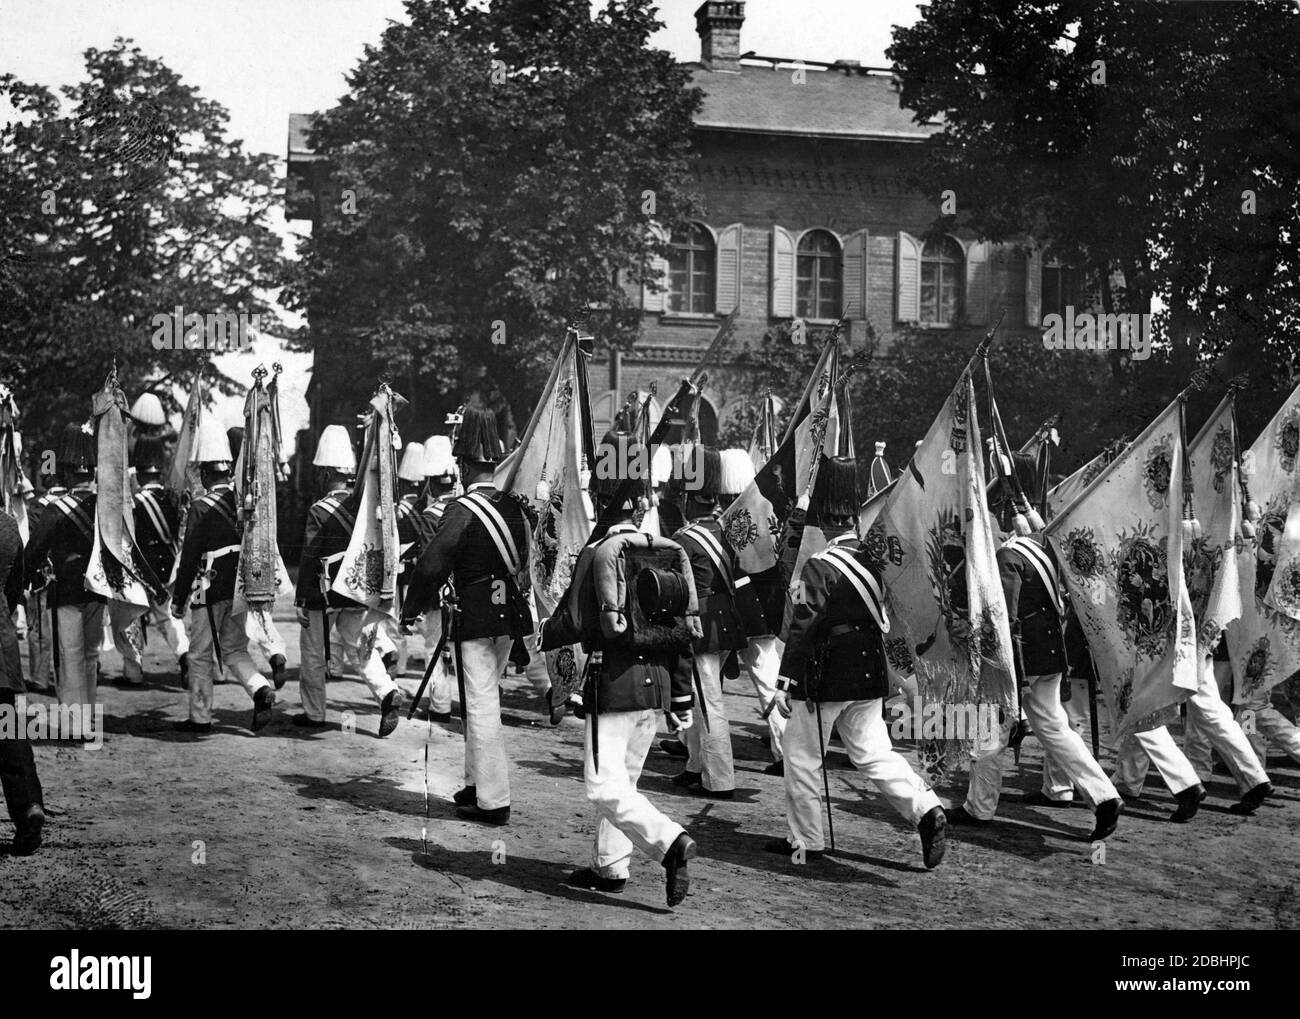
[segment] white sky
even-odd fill
[[[402,0],[0,0],[0,71],[53,88],[83,80],[83,52],[89,47],[108,49],[118,35],[133,40],[147,56],[160,59],[208,98],[229,110],[228,135],[244,140],[246,150],[286,156],[288,114],[330,107],[346,89],[344,74],[360,60],[365,44],[376,44],[389,19],[405,21]],[[892,24],[911,24],[918,16],[916,0],[748,0],[740,48],[760,55],[827,61],[854,59],[868,65],[884,65]],[[651,41],[685,61],[700,58],[694,16],[701,0],[661,0],[660,19],[666,24]],[[288,396],[304,389],[311,355],[284,354],[286,372],[282,410],[287,430],[300,428],[306,417],[306,404]],[[241,416],[238,403],[220,409],[232,425]],[[245,366],[222,363],[236,378],[246,373]],[[284,235],[289,226],[277,217],[272,225]],[[307,225],[295,222],[294,233]]]

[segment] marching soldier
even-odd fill
[[[424,443],[412,441],[406,444],[398,470],[399,496],[395,504],[400,550],[400,563],[398,580],[399,598],[404,598],[410,575],[422,551],[427,533],[423,514],[419,512],[418,505],[424,480]],[[397,674],[402,676],[406,671],[408,648],[406,635],[399,634]]]
[[[28,598],[27,627],[29,687],[33,692],[55,693],[54,654],[54,626],[51,599],[53,574],[47,557],[43,562],[27,567],[26,580],[30,587]],[[41,495],[29,504],[28,519],[32,537],[38,534],[40,518],[55,500],[67,494],[68,489],[54,476]]]
[[[739,652],[740,664],[749,674],[759,701],[760,716],[764,716],[768,727],[768,742],[774,762],[764,769],[766,774],[780,776],[784,774],[781,745],[786,723],[785,716],[774,707],[783,644],[778,636],[784,611],[784,590],[779,569],[775,567],[758,574],[738,577],[735,587],[737,609],[746,634],[747,646]],[[729,449],[722,452],[721,486],[723,499],[718,505],[723,506],[744,492],[755,478],[754,462],[750,452],[740,449]]]
[[[1043,806],[1070,804],[1076,786],[1095,812],[1095,826],[1088,840],[1099,841],[1114,833],[1123,804],[1116,789],[1091,754],[1079,733],[1074,730],[1061,700],[1060,686],[1066,663],[1063,629],[1065,611],[1055,559],[1041,534],[1012,537],[999,548],[997,559],[1014,642],[1018,645],[1017,665],[1023,711],[1045,752],[1042,790],[1024,797],[1026,803]],[[982,825],[992,821],[999,801],[1004,755],[1001,749],[972,761],[967,801],[950,812],[949,819],[953,824]]]
[[[136,544],[155,576],[164,580],[170,577],[175,564],[180,521],[179,495],[162,484],[161,473],[165,456],[162,440],[155,435],[145,434],[136,438],[131,460],[140,489],[132,501]],[[109,613],[114,645],[123,658],[123,682],[132,685],[143,682],[142,655],[144,637],[141,618],[131,606],[119,602]],[[162,634],[168,646],[177,657],[182,681],[187,681],[189,641],[182,622],[171,615],[169,601],[151,601],[149,609],[143,618],[144,625],[153,624]]]
[[[357,524],[360,485],[353,492],[350,487],[358,467],[348,430],[341,425],[329,425],[322,433],[313,463],[327,472],[327,494],[315,503],[308,512],[295,602],[300,626],[300,668],[299,691],[304,711],[292,719],[297,726],[312,729],[326,728],[327,676],[331,676],[330,663],[340,644],[345,654],[360,654],[361,677],[382,710],[377,736],[384,738],[397,728],[400,716],[400,693],[379,656],[362,647],[362,634],[368,613],[365,606],[330,589]],[[338,634],[339,644],[331,640],[330,632]]]
[[[20,719],[13,732],[0,739],[0,783],[9,815],[15,826],[12,848],[13,855],[30,856],[39,848],[44,821],[43,796],[32,749],[26,737],[26,726]],[[8,514],[0,512],[0,704],[15,712],[17,698],[25,689],[14,617],[21,606],[24,584],[24,567],[23,544],[18,523]]]
[[[680,905],[689,891],[688,861],[696,856],[697,846],[682,826],[661,813],[636,786],[655,735],[657,712],[665,712],[670,729],[689,731],[693,723],[690,652],[690,596],[691,572],[683,550],[672,541],[639,533],[633,521],[635,500],[629,499],[609,514],[615,520],[603,539],[583,549],[575,565],[572,582],[540,634],[543,651],[580,641],[591,657],[583,693],[585,721],[584,781],[588,800],[596,807],[597,822],[590,866],[572,873],[566,881],[572,886],[616,894],[624,892],[634,847],[660,862],[665,871],[668,906]],[[658,635],[629,633],[641,618],[654,625]],[[670,606],[648,596],[670,591],[679,593],[678,604]],[[623,577],[623,597],[618,594],[619,577]],[[655,583],[645,584],[648,573]]]
[[[814,859],[824,852],[819,770],[824,774],[826,742],[832,730],[837,730],[852,763],[871,779],[897,812],[918,828],[926,868],[936,868],[944,857],[946,817],[938,797],[892,747],[881,707],[889,689],[883,636],[889,629],[883,588],[876,570],[853,533],[857,510],[857,465],[852,459],[834,458],[821,463],[811,498],[828,535],[839,532],[827,549],[807,560],[799,579],[780,667],[778,708],[789,715],[783,743],[788,838],[776,838],[767,844],[768,851],[788,855],[797,850]]]
[[[499,683],[514,640],[532,632],[532,619],[523,590],[529,553],[530,527],[520,505],[493,487],[494,466],[504,455],[493,413],[467,407],[453,447],[467,491],[445,509],[442,522],[419,560],[409,589],[402,619],[407,626],[426,609],[449,580],[454,592],[451,636],[461,690],[461,708],[465,721],[465,787],[453,796],[459,817],[496,825],[509,823],[510,797],[508,767],[501,724]]]
[[[190,602],[194,606],[190,619],[191,646],[188,718],[175,726],[180,731],[203,735],[212,731],[211,710],[214,677],[224,668],[230,669],[253,701],[251,731],[258,732],[270,722],[276,695],[269,682],[258,671],[249,654],[245,612],[233,606],[241,536],[238,507],[231,477],[233,462],[226,433],[209,417],[204,417],[196,439],[192,460],[199,463],[205,494],[192,502],[187,518],[174,586],[172,616],[182,620]]]
[[[1224,651],[1216,651],[1216,655],[1206,655],[1201,659],[1198,688],[1186,701],[1186,754],[1178,750],[1166,727],[1139,734],[1143,739],[1125,739],[1117,753],[1116,782],[1130,795],[1139,796],[1144,785],[1149,762],[1156,763],[1159,770],[1162,756],[1176,761],[1180,773],[1189,772],[1198,782],[1174,794],[1180,806],[1171,820],[1189,819],[1206,795],[1190,757],[1206,758],[1211,747],[1219,753],[1239,785],[1241,799],[1227,808],[1231,813],[1250,816],[1274,791],[1263,764],[1255,753],[1244,731],[1220,693],[1220,680],[1227,682],[1231,670]],[[1154,754],[1148,746],[1149,741],[1157,748]]]
[[[673,779],[674,785],[717,799],[733,799],[735,783],[734,764],[730,730],[723,695],[723,666],[733,653],[747,647],[747,637],[735,603],[736,585],[744,574],[724,536],[721,524],[714,514],[719,490],[720,460],[718,451],[700,446],[685,447],[682,455],[694,458],[694,465],[681,470],[688,524],[672,537],[689,555],[700,605],[702,635],[694,644],[695,677],[701,691],[700,726],[689,727],[683,736],[688,753],[685,769]]]
[[[450,439],[446,436],[430,436],[425,443],[422,471],[426,479],[427,499],[422,513],[424,541],[421,554],[440,526],[447,507],[455,497],[457,470]],[[430,720],[447,723],[451,718],[452,694],[455,678],[448,666],[451,655],[447,654],[443,661],[435,664],[430,684]],[[442,635],[444,621],[440,593],[434,592],[423,616],[423,630],[426,655],[433,654]]]
[[[94,437],[88,425],[68,424],[63,431],[59,459],[68,489],[66,494],[52,500],[43,510],[26,553],[25,573],[34,578],[48,559],[53,577],[47,588],[59,663],[58,694],[60,704],[95,705],[97,692],[99,651],[103,639],[105,598],[86,589],[85,582],[95,535],[96,498],[93,486],[96,453]]]

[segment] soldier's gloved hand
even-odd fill
[[[309,619],[307,611],[304,606],[295,606],[297,622],[303,627],[307,627],[309,624]]]
[[[690,708],[683,712],[668,712],[668,719],[670,727],[676,732],[687,730],[693,725],[693,713]]]
[[[18,605],[15,609],[12,615],[17,637],[20,640],[25,639],[27,623],[26,618],[25,609],[22,605]]]

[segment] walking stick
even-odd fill
[[[1097,697],[1098,691],[1095,668],[1094,666],[1088,677],[1088,690],[1090,713],[1090,724],[1093,755],[1095,759],[1099,757],[1099,722],[1097,710]]]
[[[833,853],[835,848],[833,821],[833,816],[829,791],[829,783],[826,765],[826,756],[822,715],[820,701],[815,701],[823,783],[826,806],[827,823],[830,840],[830,848]]]
[[[444,652],[448,641],[448,627],[444,625],[438,641],[428,661],[420,684],[411,703],[407,716],[408,720],[412,717],[431,680],[433,670]]]
[[[694,657],[692,654],[692,670],[695,687],[699,698],[699,702],[701,718],[706,732],[711,732],[710,728],[707,709],[704,698],[704,692],[702,687],[702,683]]]
[[[224,671],[224,666],[221,653],[219,636],[211,603],[206,597],[205,591],[205,608],[212,639],[212,646],[218,670],[218,682],[222,678]]]

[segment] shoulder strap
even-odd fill
[[[724,579],[729,590],[734,593],[735,587],[735,581],[729,561],[718,538],[704,527],[698,524],[693,524],[683,529],[682,533],[690,537],[697,542],[713,563],[714,567]]]
[[[490,535],[509,572],[512,576],[519,573],[522,563],[513,538],[505,521],[491,501],[477,492],[470,492],[458,500],[478,518]]]
[[[81,500],[71,493],[54,499],[52,505],[60,510],[85,536],[93,539],[94,531],[93,522],[90,514],[86,509]]]
[[[890,624],[884,604],[884,594],[875,576],[849,551],[841,547],[832,546],[814,557],[827,562],[849,581],[860,597],[882,633],[889,633]]]
[[[1060,597],[1058,576],[1054,563],[1043,548],[1029,539],[1017,536],[1008,540],[1003,546],[1020,554],[1035,570],[1046,587],[1054,606],[1059,614],[1064,615],[1064,607]]]
[[[144,489],[136,496],[139,501],[156,532],[165,544],[172,545],[174,540],[171,529],[167,523],[162,508],[153,492]]]
[[[237,531],[240,529],[232,508],[227,503],[224,497],[225,493],[206,493],[198,502],[207,506],[220,515],[229,526]]]

